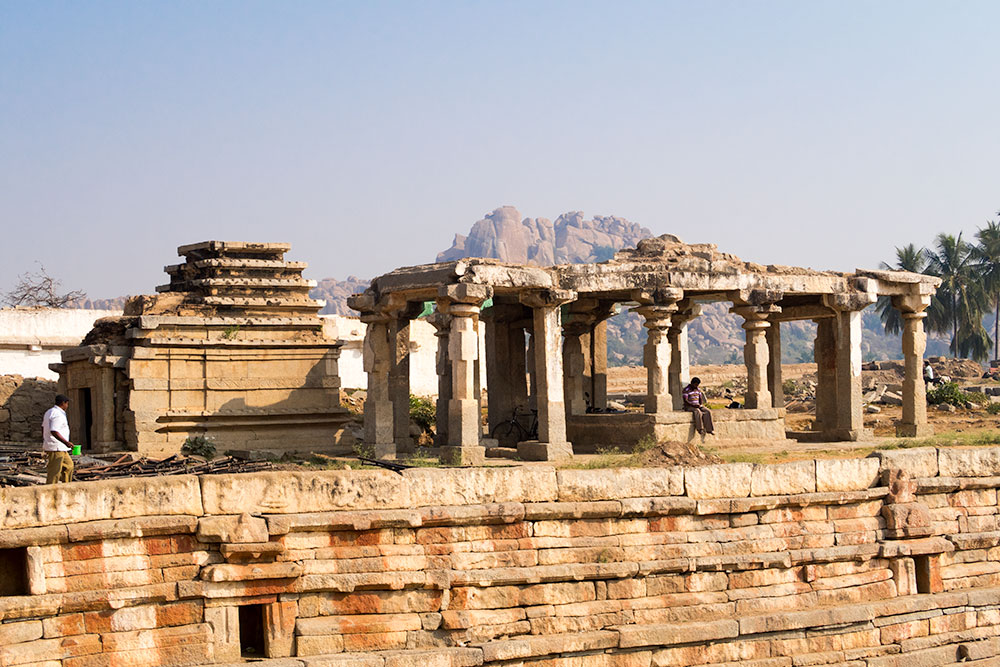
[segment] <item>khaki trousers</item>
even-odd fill
[[[702,434],[706,433],[710,434],[714,434],[714,427],[712,419],[711,410],[704,406],[685,406],[685,409],[693,413],[695,427],[697,432]]]
[[[47,452],[48,456],[47,467],[47,484],[71,482],[74,468],[74,464],[70,455],[68,452]]]

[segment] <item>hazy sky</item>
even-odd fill
[[[553,2],[235,2],[60,2],[0,0],[0,292],[39,260],[68,287],[84,289],[94,298],[149,292],[166,279],[161,266],[176,262],[175,246],[206,239],[290,241],[292,258],[309,262],[308,277],[372,276],[399,266],[427,262],[493,207],[514,204],[524,216],[553,218],[569,210],[618,215],[689,241],[712,242],[749,260],[843,270],[875,266],[903,243],[928,244],[939,231],[972,233],[1000,210],[1000,2],[757,2]]]

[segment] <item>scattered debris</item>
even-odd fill
[[[271,463],[264,461],[243,461],[227,456],[210,460],[176,455],[161,459],[145,458],[126,453],[110,461],[88,456],[75,457],[74,482],[127,477],[148,477],[191,474],[195,475],[255,472],[272,469]],[[44,485],[46,477],[46,455],[42,452],[13,447],[0,447],[0,487]]]
[[[714,464],[725,462],[720,457],[704,452],[694,444],[675,441],[661,442],[639,454],[639,461],[643,467],[668,467],[680,465],[687,466],[694,466]]]

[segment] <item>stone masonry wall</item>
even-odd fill
[[[774,465],[731,464],[684,469],[557,470],[543,466],[465,469],[368,470],[138,479],[0,490],[0,665],[93,666],[226,664],[240,662],[242,652],[274,667],[372,666],[639,667],[698,665],[725,667],[995,665],[1000,654],[1000,449],[889,450],[869,459],[808,461]]]
[[[57,389],[55,381],[38,378],[25,378],[19,375],[0,375],[0,442],[12,442],[40,447],[42,434],[41,421],[45,411],[52,406]]]

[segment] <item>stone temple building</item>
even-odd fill
[[[671,234],[644,240],[604,263],[535,267],[474,258],[398,269],[375,279],[368,290],[351,298],[350,304],[368,325],[364,347],[365,369],[369,376],[365,418],[365,441],[380,455],[392,455],[408,448],[408,326],[434,302],[435,312],[429,317],[438,334],[438,433],[444,457],[474,464],[484,457],[477,358],[485,352],[489,391],[487,408],[490,430],[518,410],[537,409],[537,439],[519,441],[516,454],[524,460],[546,460],[594,450],[596,444],[634,443],[646,434],[660,439],[689,440],[695,437],[691,415],[683,411],[680,396],[687,368],[686,325],[699,314],[701,302],[728,301],[743,320],[748,385],[743,410],[715,410],[717,438],[785,439],[780,356],[782,322],[807,319],[817,322],[815,353],[818,369],[815,430],[794,437],[824,441],[863,440],[861,365],[861,311],[885,295],[902,314],[905,367],[903,418],[896,430],[903,437],[928,433],[921,362],[926,342],[922,319],[940,280],[926,275],[892,271],[832,272],[746,262],[709,244],[685,244]],[[644,355],[648,386],[644,413],[606,413],[606,320],[624,306],[642,315],[647,333]],[[485,350],[479,349],[477,331],[485,325]]]
[[[284,261],[290,245],[210,241],[177,248],[185,263],[165,267],[171,280],[153,295],[134,297],[127,302],[123,316],[99,319],[80,346],[62,351],[62,362],[51,366],[59,375],[59,390],[71,398],[70,420],[74,440],[88,451],[99,452],[125,448],[148,454],[176,453],[189,436],[205,435],[214,440],[220,452],[230,448],[278,451],[331,449],[349,416],[341,405],[338,369],[339,345],[318,314],[323,304],[307,296],[314,283],[301,277],[306,263]]]

